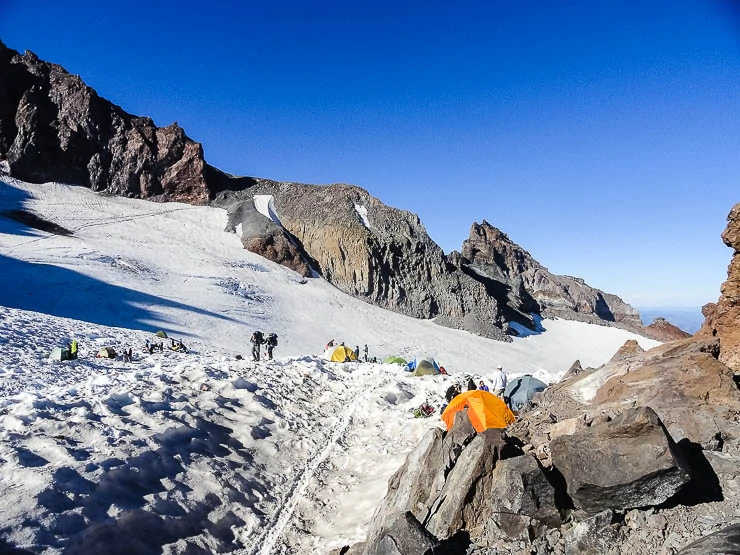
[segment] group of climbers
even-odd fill
[[[278,336],[274,333],[270,333],[265,337],[262,331],[254,331],[250,339],[250,343],[252,343],[252,351],[253,361],[258,362],[261,358],[261,345],[266,345],[267,357],[269,360],[273,360],[273,350],[278,344]]]

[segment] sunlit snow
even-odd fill
[[[140,553],[142,540],[167,553],[184,553],[193,545],[205,552],[231,551],[252,554],[321,553],[362,539],[375,506],[385,493],[387,480],[428,427],[441,426],[439,418],[415,419],[410,411],[426,400],[440,408],[447,385],[467,372],[485,377],[499,362],[511,376],[531,372],[552,382],[578,358],[584,367],[601,365],[628,339],[637,339],[645,349],[657,343],[622,330],[561,320],[544,320],[542,332],[502,343],[384,311],[347,296],[320,279],[307,279],[243,249],[238,236],[224,232],[227,216],[222,209],[103,196],[82,188],[57,184],[31,185],[7,178],[0,185],[0,213],[32,213],[73,233],[66,236],[40,231],[6,217],[0,217],[0,519],[4,541],[35,553],[84,552],[102,537]],[[369,347],[370,356],[430,354],[453,375],[413,378],[395,365],[327,362],[321,355],[328,340]],[[279,334],[275,360],[252,363],[248,338],[255,329]],[[80,341],[79,360],[59,362],[46,360],[50,350],[73,339]],[[94,357],[103,346],[133,349],[133,363]],[[187,344],[188,354],[168,350],[170,339],[155,339],[157,329]],[[144,352],[145,340],[164,342],[164,352]],[[273,217],[271,201],[254,200]],[[142,538],[141,530],[158,530]]]

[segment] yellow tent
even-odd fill
[[[333,351],[331,355],[330,360],[334,362],[345,362],[348,357],[350,361],[356,361],[357,357],[352,349],[343,345],[338,345]]]
[[[515,422],[515,416],[502,400],[490,393],[483,390],[471,390],[457,395],[446,408],[441,417],[449,430],[452,426],[457,412],[467,407],[470,421],[477,432],[482,432],[489,428],[504,428]]]

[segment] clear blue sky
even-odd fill
[[[176,121],[204,146],[208,162],[231,173],[321,184],[339,182],[360,185],[387,204],[419,214],[432,238],[446,251],[459,250],[473,222],[485,219],[503,230],[553,272],[575,275],[638,306],[696,306],[716,300],[732,253],[720,240],[729,210],[740,198],[740,9],[734,0],[614,1],[586,0],[569,2],[473,0],[464,2],[376,0],[372,2],[285,0],[231,2],[44,2],[0,0],[0,38],[13,49],[27,49],[76,73],[101,94],[132,113],[151,116],[159,126]]]

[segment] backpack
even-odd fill
[[[263,335],[261,331],[255,331],[252,336],[251,341],[252,343],[259,344],[263,343]]]
[[[278,336],[274,333],[270,333],[268,336],[267,340],[267,344],[272,346],[275,347],[279,344],[277,340]]]

